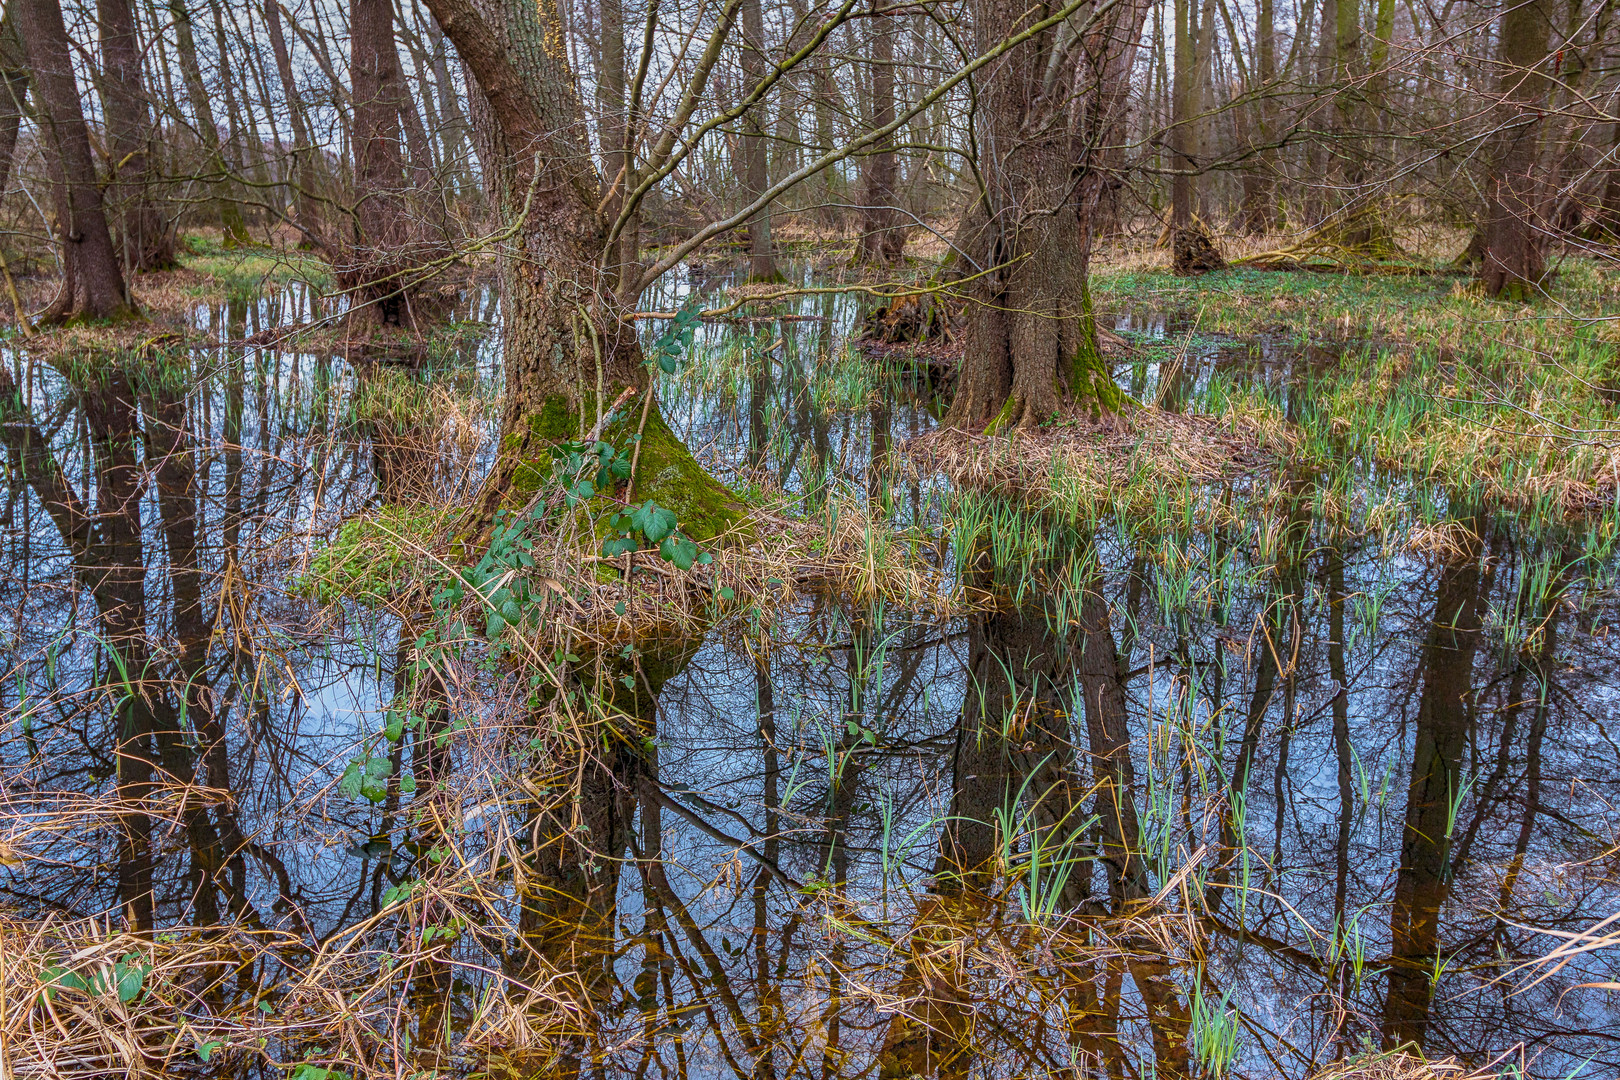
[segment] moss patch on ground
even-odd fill
[[[332,541],[315,548],[307,570],[292,579],[291,592],[327,603],[344,598],[370,604],[385,603],[401,589],[432,577],[435,573],[426,552],[433,547],[454,512],[437,506],[391,505],[377,508],[343,522]]]

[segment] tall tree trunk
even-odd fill
[[[428,316],[412,278],[414,268],[436,249],[423,216],[423,208],[406,176],[400,124],[407,111],[414,119],[414,108],[405,92],[395,40],[393,0],[352,0],[350,7],[351,83],[355,201],[353,239],[346,244],[336,266],[338,281],[349,294],[354,326],[420,326]]]
[[[1225,265],[1208,236],[1196,212],[1198,189],[1196,170],[1202,167],[1201,133],[1205,123],[1200,116],[1205,66],[1200,39],[1212,39],[1211,27],[1197,28],[1195,0],[1175,0],[1175,54],[1172,78],[1172,107],[1170,144],[1173,173],[1170,237],[1173,271],[1178,274],[1198,274]],[[1206,1],[1205,24],[1212,23],[1212,6]]]
[[[863,159],[864,189],[862,200],[862,234],[857,254],[858,262],[890,266],[902,259],[906,237],[902,216],[895,208],[898,167],[893,137],[889,136],[873,147]],[[870,127],[877,130],[894,123],[896,110],[894,76],[894,17],[884,11],[884,0],[873,0],[871,27],[872,58]]]
[[[752,202],[769,187],[768,161],[765,140],[765,109],[762,101],[747,111],[741,119],[745,200]],[[745,94],[764,79],[769,68],[766,47],[761,0],[744,0],[741,5],[743,90]],[[778,276],[774,261],[771,227],[771,206],[766,204],[748,223],[751,280],[774,281]]]
[[[130,0],[98,0],[97,7],[103,67],[101,84],[110,162],[111,225],[127,271],[169,268],[175,263],[174,232],[154,201],[155,173],[151,151],[154,134],[141,65],[141,50]]]
[[[186,0],[169,0],[168,7],[175,30],[176,49],[183,79],[206,160],[207,179],[221,224],[224,243],[229,248],[250,241],[243,212],[232,191],[232,177],[226,161],[211,96],[204,81],[198,56],[192,19]]]
[[[1276,112],[1273,96],[1277,74],[1275,31],[1275,0],[1258,0],[1252,92],[1260,96],[1252,106],[1255,142],[1260,145],[1255,159],[1244,172],[1242,209],[1240,215],[1244,230],[1253,236],[1269,232],[1276,224],[1276,182],[1277,152],[1269,146],[1274,136]]]
[[[1097,347],[1087,282],[1093,215],[1106,178],[1097,154],[1126,106],[1127,83],[1148,5],[1140,0],[1126,0],[1097,12],[1084,41],[1074,43],[1075,26],[1056,21],[1013,48],[976,83],[978,108],[974,152],[985,190],[968,213],[959,235],[970,259],[990,270],[970,283],[966,352],[948,422],[958,428],[1033,426],[1053,417],[1063,392],[1095,411],[1116,409],[1121,399]],[[983,51],[1033,26],[1034,19],[1014,0],[974,0],[975,47]],[[1067,68],[1060,57],[1073,42],[1075,61]]]
[[[608,224],[596,210],[603,185],[584,135],[583,109],[560,42],[561,26],[554,6],[529,0],[428,0],[428,7],[457,50],[481,93],[475,113],[485,176],[501,218],[518,229],[502,262],[505,384],[501,452],[478,508],[486,518],[510,495],[535,482],[536,468],[550,470],[550,444],[584,435],[623,388],[648,386],[635,326],[604,265]],[[639,445],[635,494],[676,511],[682,531],[697,541],[713,537],[739,520],[741,504],[700,467],[663,421],[654,402],[645,402],[647,420]],[[604,436],[627,448],[638,422],[605,426]]]
[[[23,116],[29,81],[28,63],[17,26],[16,14],[17,4],[11,3],[0,18],[0,192],[4,192],[9,184],[16,146]]]
[[[129,296],[109,230],[72,63],[72,50],[59,5],[51,0],[14,0],[18,27],[31,70],[40,133],[52,189],[56,231],[61,247],[64,279],[57,297],[47,310],[42,320],[56,323],[70,318],[115,319],[132,317],[137,313]]]
[[[311,245],[325,246],[325,232],[319,196],[327,190],[320,180],[324,173],[319,155],[314,148],[301,95],[297,86],[283,27],[279,0],[265,0],[264,17],[285,108],[293,134],[291,181],[295,191],[296,224]]]
[[[1489,296],[1528,297],[1539,285],[1545,273],[1545,239],[1536,212],[1540,202],[1539,153],[1545,106],[1551,83],[1535,69],[1546,61],[1551,25],[1546,0],[1526,0],[1510,4],[1504,11],[1499,26],[1499,103],[1492,116],[1497,126],[1484,214],[1484,248],[1480,277]]]
[[[603,179],[606,185],[602,202],[605,218],[616,221],[624,205],[626,192],[635,184],[635,159],[627,143],[630,131],[626,93],[626,51],[623,0],[600,0],[601,32],[601,55],[596,88],[596,102],[601,156],[604,164]],[[610,276],[621,288],[639,275],[639,230],[632,227],[624,230],[609,253],[608,266]],[[624,297],[625,303],[633,303],[634,297]]]

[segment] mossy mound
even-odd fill
[[[343,522],[332,541],[316,549],[305,572],[292,578],[292,593],[325,602],[347,599],[379,605],[432,572],[426,552],[450,520],[450,515],[444,508],[415,505],[394,505],[381,507]]]
[[[638,504],[650,499],[676,513],[679,530],[700,544],[720,538],[741,539],[748,535],[748,509],[743,499],[710,474],[668,426],[656,406],[649,410],[643,427],[641,409],[631,406],[621,409],[603,429],[601,437],[627,455],[634,453],[640,429],[640,449],[629,497]],[[562,396],[552,396],[531,420],[526,440],[508,435],[502,452],[513,457],[505,501],[510,505],[526,504],[552,476],[553,462],[547,447],[578,438],[581,425],[577,415]],[[616,505],[605,499],[596,499],[606,513]]]

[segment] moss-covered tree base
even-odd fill
[[[650,499],[676,514],[679,529],[690,539],[702,543],[747,535],[745,502],[707,471],[668,426],[655,403],[644,414],[635,398],[605,424],[600,437],[636,462],[629,486],[612,495],[639,504]],[[594,402],[587,402],[583,411],[592,421],[582,424],[581,411],[560,395],[553,395],[529,418],[527,430],[509,431],[502,441],[501,458],[479,503],[486,523],[501,506],[521,506],[528,503],[553,474],[552,445],[581,438],[594,424]],[[604,514],[609,508],[609,498],[597,499]]]

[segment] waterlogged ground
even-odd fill
[[[1136,400],[1294,432],[1222,479],[1046,514],[904,469],[906,441],[935,430],[942,411],[926,365],[881,368],[848,339],[858,309],[849,298],[806,297],[775,318],[710,322],[660,394],[665,415],[704,461],[751,499],[812,517],[860,501],[966,599],[951,618],[819,592],[720,613],[694,640],[639,643],[658,680],[654,735],[603,790],[623,844],[581,873],[606,886],[560,930],[514,896],[543,858],[513,727],[526,691],[495,663],[444,672],[448,726],[387,736],[402,675],[398,607],[329,597],[317,557],[344,521],[373,508],[403,404],[431,402],[434,453],[407,459],[422,491],[471,492],[489,461],[500,327],[493,296],[469,290],[459,331],[402,367],[238,344],[312,314],[298,287],[194,310],[193,324],[214,339],[157,379],[92,378],[14,351],[1,583],[8,615],[0,769],[0,898],[13,917],[120,921],[131,882],[151,880],[155,924],[190,942],[223,928],[283,943],[189,1001],[162,1052],[172,1070],[281,1075],[306,1070],[625,1076],[1304,1076],[1397,1045],[1499,1075],[1610,1076],[1620,1069],[1617,948],[1573,951],[1561,967],[1538,960],[1620,910],[1620,764],[1613,501],[1572,517],[1547,498],[1499,499],[1504,485],[1402,466],[1383,421],[1333,420],[1357,342],[1290,330],[1216,337],[1187,315],[1122,314],[1117,380]],[[268,1055],[253,1040],[308,957],[368,934],[349,1008],[385,1051],[283,1027]],[[130,782],[115,732],[141,706],[159,723],[150,862],[130,862],[109,800]],[[142,673],[114,664],[108,627],[141,642]],[[724,278],[683,281],[645,306],[666,310]],[[466,887],[411,905],[438,867]],[[420,807],[441,815],[430,849]],[[540,937],[546,966],[519,945]]]

